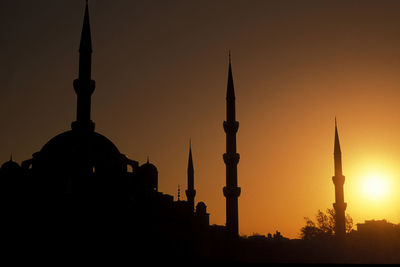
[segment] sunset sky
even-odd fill
[[[229,49],[232,54],[232,64],[235,87],[237,119],[240,125],[237,137],[237,149],[241,157],[238,166],[238,183],[242,191],[239,201],[239,233],[243,235],[274,233],[277,229],[285,237],[298,238],[305,217],[314,217],[318,209],[332,208],[334,200],[333,169],[334,118],[337,117],[343,160],[343,172],[346,177],[344,191],[349,213],[356,224],[372,219],[383,219],[400,224],[400,1],[368,0],[353,1],[219,0],[191,1],[135,0],[93,0],[89,2],[93,49],[93,78],[96,82],[96,89],[92,97],[92,119],[96,124],[96,131],[108,137],[122,153],[143,164],[148,156],[159,170],[159,190],[177,198],[178,183],[185,190],[189,139],[191,139],[195,173],[196,202],[205,201],[211,224],[225,224],[225,199],[221,190],[225,184],[225,165],[221,156],[225,151],[225,135],[222,125],[224,119]],[[0,120],[0,163],[7,161],[11,154],[18,163],[29,158],[54,136],[69,129],[76,116],[76,97],[72,84],[78,73],[78,51],[85,1],[19,0],[2,0],[0,4]]]

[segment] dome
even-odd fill
[[[196,213],[201,214],[206,214],[206,204],[203,202],[199,202],[196,206]]]
[[[139,168],[139,176],[142,180],[142,182],[145,186],[145,187],[155,191],[158,191],[158,171],[155,165],[151,164],[148,160],[146,163],[141,165]]]
[[[60,169],[65,171],[89,164],[88,168],[93,168],[93,172],[110,172],[114,173],[126,170],[126,164],[124,164],[123,156],[112,142],[104,136],[95,132],[90,132],[86,135],[79,131],[70,130],[56,136],[46,143],[40,151],[37,158],[40,168],[55,169]]]
[[[147,162],[141,165],[140,167],[141,171],[145,171],[147,173],[158,173],[158,171],[155,165],[152,164],[147,161]]]
[[[81,135],[77,132],[71,130],[60,134],[56,136],[46,143],[43,147],[40,152],[41,156],[48,154],[51,154],[55,152],[60,153],[66,152],[66,150],[71,150],[71,146],[75,147],[83,139]],[[96,132],[91,132],[89,135],[90,148],[95,150],[91,152],[100,152],[100,150],[107,151],[111,153],[115,153],[119,154],[117,147],[108,139],[104,136]]]
[[[19,164],[15,162],[11,159],[10,160],[4,163],[1,167],[2,171],[6,171],[9,172],[15,170],[19,170],[20,168]]]

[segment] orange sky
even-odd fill
[[[225,181],[225,166],[221,156],[225,150],[225,135],[222,126],[225,115],[228,49],[232,50],[232,63],[236,94],[237,119],[240,125],[237,137],[238,148],[241,158],[238,167],[238,182],[243,191],[239,199],[239,225],[241,234],[280,232],[286,237],[297,238],[305,216],[313,217],[318,209],[331,208],[334,201],[333,166],[334,117],[337,116],[343,156],[343,170],[346,180],[344,191],[349,213],[356,223],[369,219],[386,219],[395,223],[400,223],[400,38],[400,1],[200,1],[109,1],[91,0],[90,6],[93,46],[93,77],[98,85],[92,99],[92,112],[97,131],[110,138],[125,155],[142,163],[148,157],[159,169],[159,191],[176,196],[178,184],[185,189],[189,137],[192,141],[195,175],[196,201],[206,201],[211,223],[225,224],[225,200],[222,191]],[[0,3],[0,32],[3,37],[0,46],[0,122],[3,126],[0,132],[0,162],[7,161],[11,153],[17,162],[27,159],[55,135],[70,128],[70,123],[75,120],[76,97],[71,83],[77,76],[79,38],[85,1],[5,1]],[[363,179],[370,172],[380,173],[391,184],[385,199],[369,199],[361,190]]]

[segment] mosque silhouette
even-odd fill
[[[76,121],[72,122],[71,129],[56,136],[47,142],[39,152],[33,153],[32,158],[22,162],[20,167],[12,158],[2,165],[0,172],[4,211],[4,221],[9,229],[6,238],[10,243],[27,242],[40,240],[46,243],[43,248],[52,251],[54,247],[66,247],[71,246],[89,252],[83,248],[88,245],[91,250],[121,251],[130,247],[139,255],[154,253],[169,258],[178,253],[189,258],[204,257],[212,247],[212,239],[224,240],[238,238],[238,197],[241,189],[237,187],[237,164],[240,156],[236,152],[236,133],[239,125],[235,118],[235,100],[231,65],[229,59],[229,69],[227,97],[227,119],[223,124],[227,137],[227,151],[223,156],[227,170],[227,184],[223,191],[227,201],[227,226],[210,226],[205,202],[199,202],[195,205],[194,171],[191,146],[189,152],[186,195],[187,201],[180,200],[174,201],[173,196],[158,191],[158,170],[149,160],[140,166],[138,161],[127,158],[108,138],[95,131],[95,124],[91,119],[91,98],[96,86],[95,81],[91,79],[92,45],[88,6],[86,2],[79,52],[79,74],[73,85],[77,98]],[[29,245],[37,248],[41,245],[34,242]]]
[[[226,166],[226,185],[222,191],[226,199],[226,225],[210,225],[206,204],[202,202],[195,203],[194,171],[191,144],[189,148],[187,175],[186,201],[180,199],[180,190],[177,201],[170,195],[158,191],[158,169],[148,161],[141,165],[136,161],[127,157],[106,137],[95,131],[95,124],[91,119],[91,96],[95,89],[95,81],[91,79],[92,49],[88,4],[86,0],[79,52],[79,67],[78,78],[72,82],[77,98],[76,121],[72,122],[71,129],[54,137],[29,159],[22,162],[21,166],[11,158],[1,166],[0,173],[1,202],[4,254],[9,253],[14,258],[34,258],[77,259],[83,257],[90,261],[111,258],[113,262],[123,258],[134,262],[144,259],[150,262],[158,261],[163,262],[181,260],[196,261],[241,261],[252,260],[286,262],[316,259],[322,255],[331,256],[332,247],[327,247],[322,254],[320,245],[306,246],[295,243],[251,243],[239,237],[238,200],[242,189],[238,186],[237,167],[240,157],[236,149],[236,134],[240,125],[236,120],[235,95],[230,53],[229,58],[226,103],[226,121],[222,122],[226,136],[226,152],[222,155]],[[335,173],[333,181],[335,187],[336,241],[343,240],[345,233],[345,212],[347,205],[344,201],[343,187],[345,179],[342,173],[341,152],[337,128],[335,120],[335,132],[334,155]],[[278,231],[273,239],[284,240]],[[332,258],[324,258],[329,262]]]

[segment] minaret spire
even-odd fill
[[[342,175],[342,161],[340,144],[337,126],[337,121],[335,116],[335,133],[334,152],[334,157],[335,171],[335,175]]]
[[[231,63],[231,55],[229,50],[229,60],[228,77],[227,92],[226,96],[227,104],[227,115],[231,120],[235,121],[235,96],[234,87],[232,70]]]
[[[85,11],[84,15],[84,19],[82,28],[80,44],[79,52],[82,54],[90,55],[92,52],[92,44],[91,35],[90,22],[89,15],[88,2],[86,1]]]
[[[345,225],[345,211],[347,207],[347,203],[344,202],[344,192],[343,185],[344,187],[345,177],[342,173],[342,161],[340,145],[338,132],[337,125],[336,116],[335,119],[335,131],[334,154],[334,158],[335,176],[331,177],[335,186],[335,202],[333,205],[336,215],[335,234],[337,237],[342,238],[344,237],[346,232]]]
[[[95,82],[91,78],[91,69],[92,47],[90,24],[89,15],[88,1],[86,1],[86,4],[82,29],[81,36],[79,52],[79,68],[78,79],[74,80],[74,88],[77,95],[77,117],[76,121],[72,125],[72,129],[87,130],[94,131],[94,124],[91,120],[90,116],[91,110],[91,96],[94,91],[95,87]]]
[[[226,185],[223,189],[223,192],[226,199],[226,226],[228,230],[232,235],[237,237],[239,235],[238,216],[238,198],[242,190],[237,185],[237,166],[240,156],[236,150],[236,134],[240,123],[236,121],[235,100],[235,96],[230,51],[229,53],[229,58],[228,77],[226,101],[226,121],[224,121],[223,125],[226,135],[226,152],[223,157],[226,167]]]
[[[194,211],[194,199],[196,194],[196,190],[194,188],[194,171],[192,155],[191,144],[191,140],[189,140],[189,155],[188,159],[187,176],[187,190],[185,191],[187,198],[187,200],[190,206],[192,211]]]

